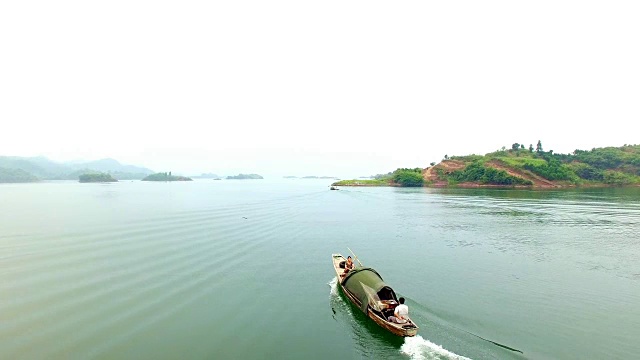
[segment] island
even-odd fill
[[[599,187],[624,186],[640,186],[640,145],[626,145],[619,147],[595,148],[591,150],[576,150],[569,154],[554,153],[552,149],[545,152],[539,140],[536,147],[531,144],[526,148],[524,144],[514,143],[509,150],[505,146],[499,150],[483,155],[447,156],[438,164],[434,162],[425,168],[401,168],[386,174],[375,175],[372,179],[343,180],[332,184],[334,186],[346,186],[457,187],[535,188],[539,189],[552,188]]]
[[[149,175],[146,177],[141,180],[143,181],[193,181],[191,178],[182,176],[175,176],[170,173],[172,172],[166,172],[162,173],[157,173]]]
[[[97,183],[114,182],[118,182],[118,180],[112,177],[110,174],[106,173],[87,173],[85,174],[79,175],[79,182],[82,183]]]
[[[249,179],[262,179],[264,178],[260,175],[256,174],[238,174],[240,175],[232,176],[227,176],[226,179],[240,180]]]
[[[36,182],[40,180],[37,177],[21,169],[16,169],[0,168],[0,183],[21,183]]]
[[[283,176],[283,178],[288,179],[294,179],[298,177],[296,176]]]

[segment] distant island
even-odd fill
[[[428,168],[401,168],[389,173],[376,175],[371,179],[344,180],[331,184],[335,186],[394,186],[413,187],[417,186],[438,187],[498,187],[521,188],[559,188],[621,186],[640,186],[640,145],[625,145],[621,147],[595,148],[589,151],[577,150],[570,154],[561,154],[543,150],[542,144],[539,140],[535,148],[531,143],[527,149],[524,144],[514,143],[509,150],[505,147],[497,151],[483,155],[447,156],[438,164],[432,162]]]
[[[170,173],[172,172],[166,172],[162,173],[156,173],[148,176],[142,179],[142,181],[176,181],[193,181],[191,178],[182,176],[175,176]]]
[[[14,169],[0,168],[0,183],[23,183],[36,182],[40,180],[33,175],[21,169]]]
[[[264,178],[260,175],[256,174],[238,174],[240,175],[232,176],[227,176],[226,179],[242,180],[245,179],[262,179]]]
[[[118,182],[118,180],[114,178],[109,174],[105,173],[90,173],[86,174],[83,174],[79,176],[79,182],[82,183],[94,183],[99,182],[97,183],[110,182]]]
[[[61,163],[52,161],[44,157],[32,157],[0,156],[0,182],[30,182],[42,180],[78,180],[80,175],[92,173],[109,173],[114,179],[125,180],[141,179],[154,172],[152,170],[142,167],[122,164],[115,160],[110,158],[93,161],[83,162],[71,162]]]
[[[283,178],[289,179],[293,179],[298,177],[296,176],[283,176]]]

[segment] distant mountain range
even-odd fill
[[[7,176],[4,182],[21,182],[43,180],[78,180],[80,175],[101,172],[110,174],[115,178],[119,180],[141,179],[155,171],[142,167],[122,164],[115,160],[110,158],[86,162],[62,163],[52,161],[44,157],[28,157],[0,156],[0,176],[0,182],[3,182],[2,174],[13,174],[11,178]],[[19,171],[20,176],[17,176],[17,171]],[[23,179],[18,181],[15,179]]]

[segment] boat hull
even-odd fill
[[[370,306],[367,306],[366,315],[381,327],[397,336],[406,337],[411,337],[416,335],[419,329],[412,321],[411,324],[398,324],[389,322],[372,310]],[[343,285],[343,278],[341,275],[344,269],[340,268],[340,262],[347,260],[340,254],[333,254],[332,257],[334,268],[337,278],[337,283],[349,300],[357,307],[362,310],[362,302]]]

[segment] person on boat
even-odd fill
[[[354,264],[353,263],[351,256],[348,256],[347,260],[345,263],[344,270],[342,274],[341,273],[341,277],[345,277],[348,272],[352,269],[353,269]]]
[[[400,305],[397,306],[394,311],[394,316],[390,316],[388,320],[392,322],[400,324],[407,323],[408,319],[408,306],[404,304],[405,300],[403,297],[400,297],[399,300]]]

